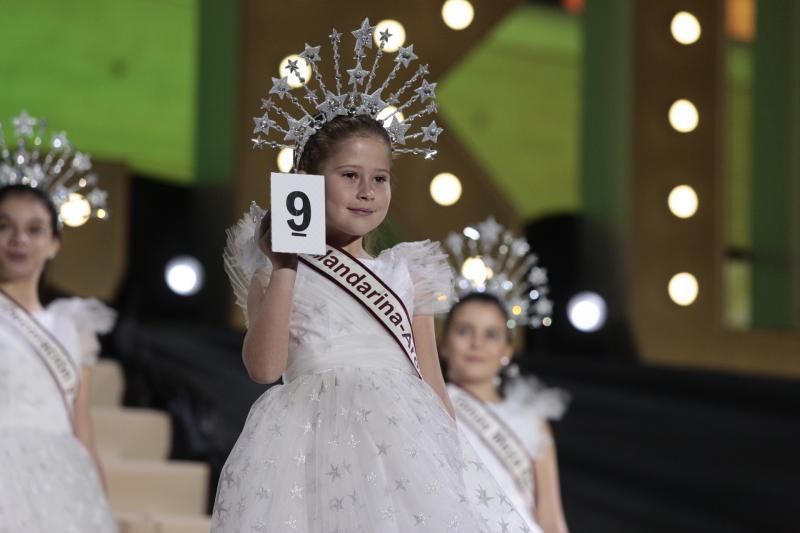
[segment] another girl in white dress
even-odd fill
[[[565,409],[566,396],[562,391],[545,388],[533,378],[526,378],[503,371],[511,362],[515,326],[545,327],[550,325],[552,304],[548,298],[547,273],[538,263],[525,239],[517,237],[490,218],[446,239],[453,265],[459,273],[455,284],[461,299],[454,305],[445,319],[440,353],[446,362],[449,391],[461,429],[516,507],[528,519],[531,529],[548,533],[563,533],[567,530],[561,503],[554,440],[547,420],[559,418]]]
[[[0,187],[0,533],[108,533],[117,531],[101,485],[102,475],[93,442],[89,408],[90,371],[100,349],[95,334],[109,331],[114,321],[114,312],[96,301],[79,299],[57,300],[44,309],[38,297],[38,286],[44,267],[59,251],[60,243],[57,212],[47,192],[20,184]]]

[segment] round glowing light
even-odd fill
[[[697,279],[690,273],[683,272],[677,274],[672,277],[669,283],[668,288],[669,295],[673,302],[681,306],[688,306],[694,303],[699,293],[699,285]]]
[[[462,276],[476,285],[480,286],[484,284],[488,276],[488,270],[483,260],[479,257],[468,257],[462,265],[461,272]]]
[[[87,222],[91,216],[92,212],[92,207],[88,200],[80,194],[76,193],[70,193],[66,202],[62,204],[59,211],[60,217],[64,224],[71,227],[77,227],[81,226]]]
[[[467,226],[462,230],[463,235],[472,240],[477,240],[480,238],[480,234],[476,229],[469,226]]]
[[[291,148],[282,148],[279,152],[277,158],[277,165],[280,172],[286,173],[290,172],[293,166],[294,162],[294,150]]]
[[[403,25],[398,21],[390,19],[386,19],[379,22],[376,26],[373,36],[376,46],[380,46],[381,31],[382,32],[389,30],[389,38],[384,46],[383,51],[391,53],[396,52],[400,47],[404,45],[406,37],[406,33]]]
[[[383,126],[387,128],[392,124],[393,116],[397,118],[398,122],[403,122],[405,118],[402,112],[399,112],[397,107],[390,105],[379,112],[377,116],[376,115],[376,120],[383,121]]]
[[[670,210],[676,217],[686,219],[691,217],[696,214],[699,202],[698,197],[693,188],[687,185],[679,185],[670,192],[668,199],[668,205]]]
[[[669,122],[674,129],[682,133],[687,133],[693,131],[698,126],[699,120],[699,114],[695,105],[690,101],[686,99],[679,99],[672,104],[669,111]]]
[[[101,208],[97,210],[96,215],[99,219],[106,219],[108,215],[108,212],[104,209]]]
[[[606,318],[607,308],[605,300],[599,295],[593,292],[582,292],[573,296],[569,301],[567,307],[567,313],[570,323],[578,330],[584,332],[593,332],[599,330],[605,324]],[[548,320],[549,323],[544,325],[549,325],[552,321]]]
[[[543,326],[548,327],[552,325],[552,319],[549,317],[545,317],[542,321]]]
[[[468,27],[472,22],[474,18],[474,9],[471,3],[467,0],[446,0],[442,8],[442,17],[446,25],[453,30],[462,30]]]
[[[459,200],[462,193],[462,186],[458,177],[451,173],[440,173],[433,178],[430,184],[430,193],[434,201],[438,204],[444,206],[449,206],[453,205]]]
[[[697,18],[692,14],[685,11],[681,11],[675,15],[672,19],[670,28],[673,38],[678,42],[685,45],[689,45],[699,41],[701,34],[701,26]]]
[[[516,316],[519,316],[522,312],[522,307],[519,305],[514,305],[512,309],[512,314]]]
[[[305,60],[301,58],[296,54],[291,54],[282,60],[279,65],[279,76],[282,77],[288,76],[287,83],[292,88],[300,88],[308,82],[312,74],[312,70]],[[293,73],[287,68],[289,65],[289,61],[297,61],[297,66],[299,69],[297,73]],[[306,82],[301,82],[297,76],[298,73]]]
[[[196,294],[202,287],[204,275],[203,267],[198,260],[190,256],[178,256],[168,262],[165,269],[165,279],[169,288],[178,295],[189,296]]]

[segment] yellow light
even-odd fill
[[[70,193],[66,202],[61,205],[60,210],[60,216],[65,225],[72,227],[79,227],[88,221],[92,213],[91,205],[86,198],[77,193]]]
[[[404,45],[406,37],[406,33],[403,25],[398,21],[390,19],[386,19],[377,24],[373,35],[374,41],[377,46],[380,46],[380,32],[387,30],[389,30],[390,36],[387,42],[384,46],[383,51],[391,53],[396,52],[400,47]]]
[[[96,215],[99,219],[103,219],[107,218],[108,214],[106,210],[101,208],[97,210]]]
[[[391,125],[393,117],[396,117],[399,122],[403,122],[405,118],[402,112],[399,112],[397,107],[390,105],[379,112],[377,116],[376,115],[376,120],[383,121],[383,125],[387,128]]]
[[[470,281],[475,285],[480,286],[484,284],[487,278],[487,269],[485,264],[480,257],[468,257],[462,265],[461,273],[464,278]]]
[[[550,317],[546,317],[542,320],[542,324],[546,327],[548,327],[552,324],[552,320]]]
[[[522,312],[522,308],[520,305],[516,305],[512,307],[512,312],[515,316],[519,316]]]
[[[277,165],[280,172],[286,173],[290,172],[293,166],[294,162],[294,150],[291,148],[282,148],[279,152],[277,158]]]
[[[670,192],[668,199],[668,205],[671,212],[678,218],[686,219],[695,215],[698,209],[698,197],[694,189],[687,185],[679,185]]]
[[[474,18],[474,9],[471,3],[467,0],[446,0],[442,8],[442,17],[446,25],[453,30],[462,30],[468,27],[472,22]]]
[[[279,77],[283,77],[288,76],[287,84],[292,88],[300,88],[308,82],[312,74],[312,70],[305,60],[301,58],[296,54],[291,54],[282,60],[279,65]],[[289,60],[296,61],[299,68],[299,73],[305,81],[305,83],[300,82],[296,74],[290,72],[288,68]]]
[[[685,11],[681,11],[674,16],[671,22],[671,32],[674,39],[678,42],[685,45],[689,45],[698,41],[701,35],[701,26],[697,18],[692,14]]]
[[[430,184],[430,193],[434,201],[438,204],[444,206],[449,206],[453,205],[459,200],[462,193],[462,186],[458,177],[451,173],[440,173],[433,178]]]
[[[693,131],[697,126],[699,122],[699,114],[695,105],[690,101],[686,99],[679,99],[672,104],[669,111],[669,122],[674,129],[682,133],[687,133]]]
[[[676,274],[672,277],[669,283],[668,288],[669,295],[673,302],[681,306],[688,306],[694,303],[699,293],[699,285],[697,279],[690,273],[684,272]]]

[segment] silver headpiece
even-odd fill
[[[378,43],[371,67],[367,71],[367,49],[372,49],[375,26],[371,26],[366,18],[358,29],[351,32],[355,39],[354,54],[355,66],[347,70],[349,90],[343,90],[340,50],[342,34],[333,29],[329,37],[334,65],[334,83],[325,83],[319,70],[320,46],[307,45],[299,56],[308,66],[319,91],[311,89],[298,60],[290,60],[285,68],[290,72],[281,78],[272,78],[272,86],[266,99],[262,99],[263,116],[254,117],[253,148],[294,148],[294,164],[296,168],[307,140],[326,123],[341,115],[348,116],[365,115],[375,119],[391,106],[396,108],[385,118],[393,152],[421,155],[431,160],[438,154],[434,146],[443,130],[434,120],[414,133],[408,133],[413,121],[423,116],[436,114],[438,108],[435,95],[436,83],[429,83],[425,76],[429,74],[428,65],[421,65],[404,84],[392,92],[384,94],[393,80],[417,58],[413,44],[399,49],[394,60],[394,66],[380,85],[375,88],[375,80],[381,58],[385,55],[384,48],[391,36],[388,27],[378,33]],[[290,76],[304,88],[303,102],[291,93]],[[274,141],[266,138],[272,131],[283,135],[282,141]],[[418,83],[418,85],[403,103],[402,96]],[[284,107],[273,100],[274,95],[281,103],[287,100],[292,105]],[[407,143],[418,139],[419,146],[411,147]],[[273,117],[286,123],[284,128]],[[288,112],[296,108],[294,115]]]
[[[509,327],[524,325],[536,328],[550,325],[553,305],[549,297],[547,270],[538,265],[538,257],[530,252],[530,246],[524,238],[516,237],[491,217],[480,223],[463,229],[462,233],[450,233],[445,242],[453,266],[456,272],[456,290],[459,298],[476,291],[495,295],[505,306],[510,318]]]
[[[10,143],[6,142],[3,126],[0,122],[0,186],[19,184],[43,190],[50,196],[59,214],[60,222],[65,222],[69,225],[79,225],[92,217],[103,219],[109,217],[106,206],[107,192],[97,186],[98,178],[92,171],[90,155],[78,151],[67,139],[65,132],[55,133],[46,138],[46,120],[30,117],[24,109],[12,122],[14,133]]]

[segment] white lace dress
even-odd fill
[[[0,320],[0,533],[103,533],[116,532],[117,528],[102,489],[93,461],[73,432],[66,406],[56,383],[43,362],[18,331]],[[55,301],[44,310],[32,315],[56,337],[80,367],[95,364],[99,347],[96,334],[109,331],[114,321],[114,312],[97,301],[73,298]]]
[[[302,264],[298,267],[290,329],[289,360],[282,385],[272,387],[254,403],[241,434],[221,473],[213,513],[213,533],[263,532],[370,533],[520,532],[529,530],[472,451],[461,446],[455,424],[432,389],[416,375],[408,359],[385,330],[362,306],[340,288]],[[451,272],[437,243],[421,242],[400,244],[364,264],[384,280],[404,301],[411,314],[429,314],[445,310],[448,304],[436,299],[451,286]],[[254,218],[245,217],[229,236],[226,263],[238,296],[242,299],[253,264],[248,257],[262,264],[255,274],[267,280],[270,269],[253,249]]]
[[[505,388],[505,397],[503,402],[485,405],[504,422],[505,426],[513,430],[520,442],[524,445],[533,462],[552,442],[551,438],[542,431],[543,420],[555,420],[562,417],[568,401],[568,395],[561,390],[547,387],[534,378],[518,376],[510,379]],[[532,531],[539,531],[534,518],[536,496],[534,483],[530,492],[522,492],[503,463],[485,443],[483,439],[468,426],[462,423],[460,427],[472,446],[504,491],[513,504],[527,520]],[[449,383],[448,389],[453,390],[455,386]]]

